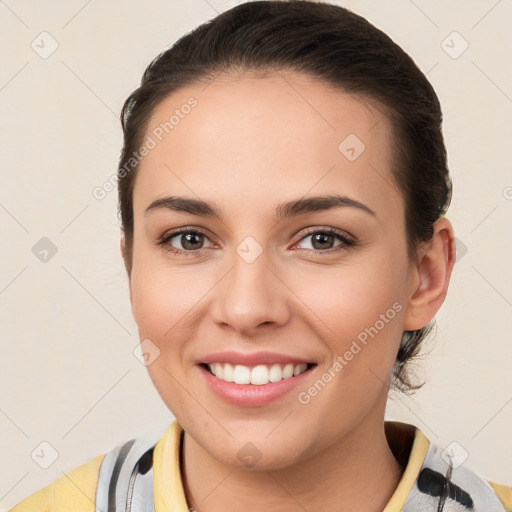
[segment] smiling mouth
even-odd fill
[[[243,365],[233,365],[229,363],[202,363],[199,365],[220,380],[237,384],[246,385],[250,384],[258,386],[293,378],[315,367],[317,363],[297,364],[295,365],[291,363],[286,364],[258,365],[252,367]]]

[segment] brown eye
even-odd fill
[[[169,241],[173,239],[173,238],[177,238],[185,250],[195,250],[200,249],[204,238],[203,234],[192,232],[185,234],[179,234],[171,238]]]
[[[330,249],[336,250],[350,247],[355,245],[355,241],[334,228],[327,228],[323,229],[318,229],[315,231],[311,231],[302,238],[299,244],[311,237],[310,247],[305,247],[306,250],[311,250],[319,252],[334,252]],[[336,239],[340,242],[336,244]]]
[[[196,252],[200,252],[204,247],[205,240],[209,240],[205,234],[195,229],[187,229],[184,228],[165,235],[158,241],[157,245],[161,246],[170,252],[178,254],[188,255]]]
[[[312,245],[314,249],[328,249],[332,247],[335,241],[335,237],[332,235],[328,235],[324,233],[316,233],[312,235]]]

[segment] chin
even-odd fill
[[[261,435],[249,436],[245,433],[239,436],[235,434],[223,443],[212,443],[210,437],[205,443],[201,443],[204,450],[220,463],[238,470],[259,471],[272,471],[286,468],[294,465],[300,460],[300,456],[296,448],[302,444],[291,435],[281,436],[275,435],[274,439],[267,438],[266,430],[262,430]]]
[[[271,455],[261,451],[249,442],[240,449],[227,458],[225,453],[219,454],[221,458],[215,457],[218,461],[227,466],[239,470],[258,472],[275,471],[288,468],[298,462],[296,457],[290,457],[291,453],[275,453]]]

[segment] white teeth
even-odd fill
[[[295,366],[293,374],[296,376],[303,372],[307,369],[307,365],[305,364],[302,364]]]
[[[294,368],[293,364],[288,364],[284,367],[283,372],[283,377],[284,379],[292,377],[294,373]]]
[[[222,380],[223,380],[227,382],[234,382],[234,368],[231,364],[227,363],[224,366]]]
[[[237,384],[249,384],[251,380],[251,371],[248,367],[240,365],[236,365],[234,369],[234,382]],[[221,380],[223,380],[221,376]]]
[[[227,382],[233,382],[237,384],[241,384],[264,385],[270,382],[277,382],[283,379],[287,379],[302,373],[307,370],[307,364],[302,364],[294,365],[290,363],[283,366],[279,364],[274,364],[270,366],[264,365],[258,365],[252,368],[242,365],[232,365],[228,363],[213,363],[208,365],[212,373],[218,378]]]
[[[221,379],[223,379],[223,366],[219,363],[215,363],[214,366],[214,372],[217,377]]]
[[[260,365],[253,368],[251,372],[251,384],[256,385],[261,385],[265,384],[269,382],[269,373],[268,368],[264,365]]]
[[[283,376],[283,372],[280,365],[278,364],[274,364],[270,369],[268,372],[268,380],[271,382],[276,382],[282,380]]]

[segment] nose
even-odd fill
[[[231,260],[232,266],[216,288],[216,294],[212,309],[214,321],[225,329],[229,328],[242,336],[252,337],[261,331],[278,327],[287,323],[290,316],[290,292],[277,265],[273,265],[265,250],[253,262],[235,252]]]

